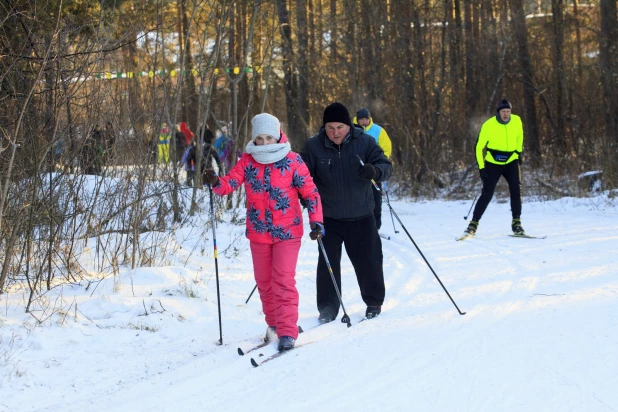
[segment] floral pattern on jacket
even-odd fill
[[[248,239],[257,243],[274,243],[285,240],[303,237],[302,212],[298,198],[302,197],[306,202],[310,222],[323,222],[322,208],[319,193],[304,162],[299,154],[291,151],[283,159],[271,164],[261,164],[255,161],[250,154],[244,153],[241,158],[225,177],[220,177],[217,185],[213,187],[213,191],[219,195],[226,195],[239,188],[241,184],[245,184],[247,201],[246,235]],[[280,143],[285,143],[286,139],[284,134]]]

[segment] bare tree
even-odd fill
[[[618,47],[616,44],[616,36],[618,35],[617,8],[615,0],[601,0],[600,5],[601,27],[599,39],[600,51],[600,61],[601,79],[603,88],[605,129],[607,136],[614,136],[618,144],[618,76],[617,72],[618,58]]]
[[[293,136],[305,134],[299,126],[298,91],[298,85],[294,70],[294,59],[292,39],[292,31],[290,25],[289,13],[286,0],[277,0],[278,17],[281,32],[282,50],[282,66],[284,75],[285,93],[287,108],[288,132]]]
[[[298,40],[298,111],[299,120],[302,125],[301,134],[302,137],[308,135],[309,121],[309,90],[308,86],[309,78],[309,69],[308,65],[309,49],[309,40],[307,20],[307,0],[296,0],[296,12],[297,16]]]
[[[518,49],[518,56],[520,68],[520,81],[522,85],[523,95],[524,113],[525,147],[530,159],[533,162],[540,162],[541,149],[537,126],[537,116],[535,98],[534,74],[528,47],[527,32],[526,27],[525,14],[522,0],[510,0],[510,7],[514,34]]]

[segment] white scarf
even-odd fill
[[[284,158],[291,150],[291,146],[289,142],[257,146],[253,140],[247,144],[245,151],[253,157],[255,161],[261,164],[272,164]]]

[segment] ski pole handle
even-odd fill
[[[371,178],[372,185],[373,183],[374,188],[380,192],[382,191],[380,189],[374,180],[372,179]],[[358,154],[356,155],[360,162],[361,166],[364,166],[365,164],[362,160]]]

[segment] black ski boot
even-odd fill
[[[478,221],[472,220],[464,232],[470,234],[470,235],[474,235],[477,230],[479,223]]]
[[[514,234],[514,235],[518,236],[525,235],[525,232],[521,224],[521,220],[518,218],[514,218],[512,221],[511,227]]]
[[[322,324],[328,323],[333,321],[336,317],[337,316],[333,315],[331,311],[322,311],[324,312],[320,312],[318,319],[319,323]]]
[[[381,313],[381,306],[377,305],[378,306],[368,306],[366,310],[365,316],[367,319],[371,319],[376,317],[377,316]]]
[[[278,346],[278,351],[281,352],[293,349],[295,344],[295,339],[291,337],[287,336],[284,336],[280,338]]]

